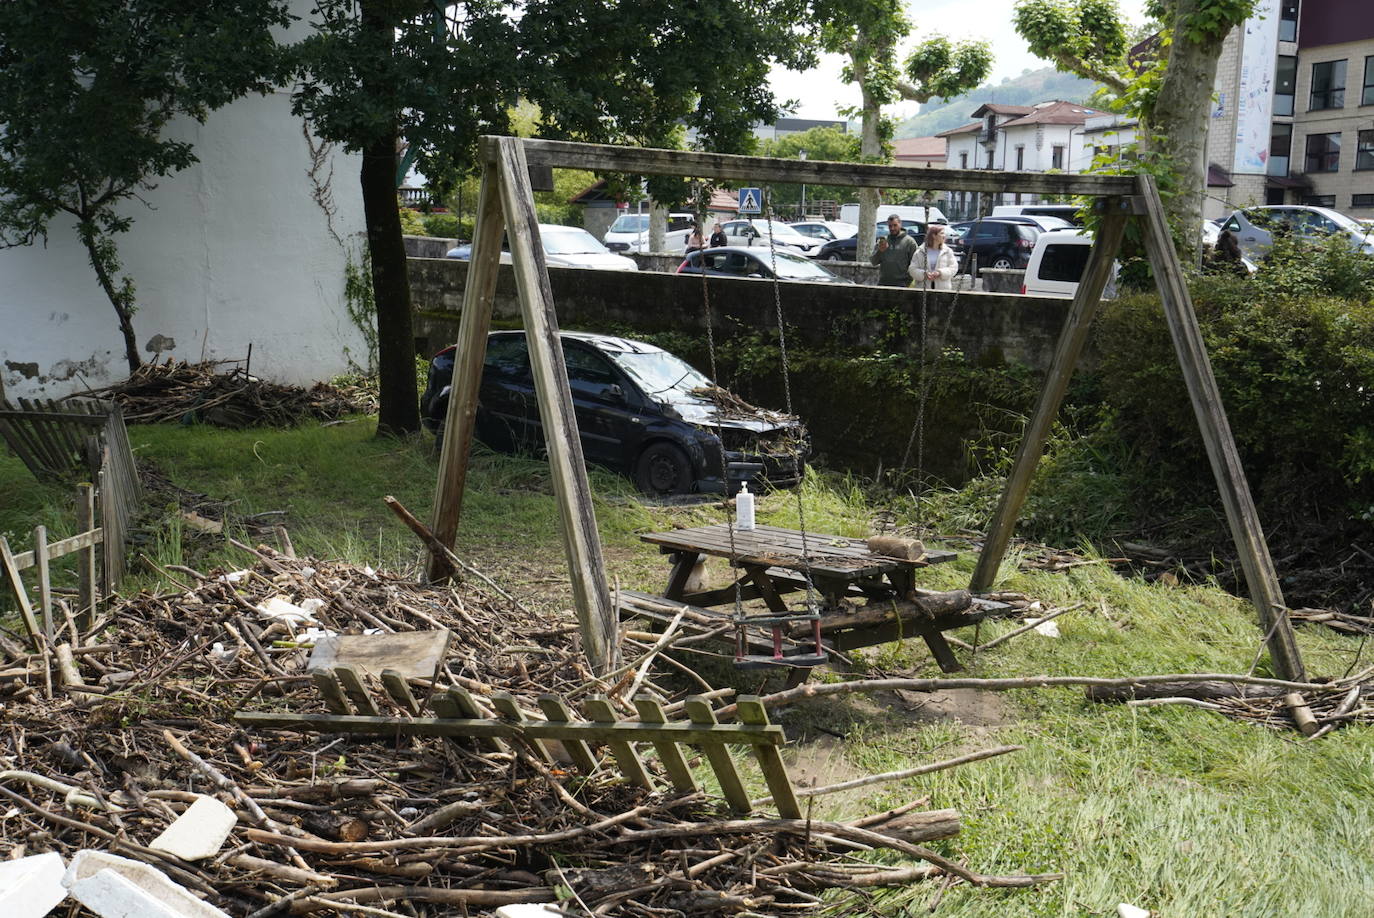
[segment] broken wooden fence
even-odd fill
[[[579,717],[562,697],[546,693],[538,701],[545,720],[530,717],[511,694],[495,691],[487,699],[497,716],[489,716],[473,694],[458,686],[438,691],[427,700],[435,716],[421,716],[422,706],[401,674],[389,669],[381,672],[382,703],[369,692],[361,670],[351,664],[313,671],[311,676],[330,714],[238,712],[233,719],[244,726],[375,736],[436,736],[471,739],[493,751],[506,750],[510,741],[519,742],[546,763],[556,759],[547,742],[557,740],[569,761],[587,776],[602,767],[593,749],[605,746],[615,767],[631,782],[652,790],[656,783],[635,744],[651,744],[674,791],[691,794],[699,789],[682,746],[697,746],[709,765],[731,810],[742,815],[753,810],[749,795],[729,747],[748,746],[758,762],[778,814],[785,818],[802,819],[802,812],[778,747],[785,742],[782,727],[770,723],[765,708],[756,696],[741,696],[737,702],[738,724],[719,724],[707,698],[691,697],[683,704],[687,721],[672,721],[659,701],[644,697],[633,699],[639,720],[619,720],[610,700],[600,695],[585,700]],[[382,715],[383,708],[399,710],[398,715]]]
[[[68,538],[50,543],[45,526],[33,527],[31,550],[15,553],[4,538],[0,536],[0,577],[9,585],[32,643],[37,650],[40,632],[46,639],[54,636],[54,599],[50,566],[55,559],[78,553],[78,611],[92,618],[100,598],[113,592],[125,568],[124,546],[129,527],[141,497],[141,487],[121,411],[116,404],[93,400],[39,401],[20,399],[18,406],[0,400],[0,435],[40,481],[69,479],[89,470],[90,481],[77,484],[76,510],[78,533]],[[20,572],[33,568],[37,605],[32,602]]]

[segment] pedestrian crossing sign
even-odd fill
[[[761,212],[761,189],[757,187],[739,188],[739,201],[738,212],[742,214],[750,213],[756,214]]]

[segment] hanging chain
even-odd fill
[[[774,220],[771,197],[771,187],[765,190],[765,214],[769,230],[770,269],[773,276],[772,283],[776,319],[778,324],[779,351],[781,360],[785,402],[785,410],[788,416],[794,416],[784,316],[781,300],[776,253],[776,242],[773,234]],[[794,491],[797,505],[798,525],[801,540],[803,575],[806,586],[806,603],[809,609],[815,606],[815,589],[812,581],[811,566],[802,491],[804,476],[804,463],[801,459],[798,441],[794,440],[791,453],[798,473],[798,481]]]

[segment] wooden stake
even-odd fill
[[[79,608],[77,612],[77,619],[81,627],[87,627],[95,621],[99,599],[99,580],[98,563],[95,545],[94,541],[81,552],[78,560],[79,590]],[[78,528],[82,533],[96,530],[94,488],[89,482],[78,485],[77,512]]]
[[[1112,264],[1119,251],[1128,213],[1128,200],[1123,198],[1106,198],[1100,205],[1106,209],[1089,254],[1089,259],[1066,318],[1037,406],[1025,429],[971,580],[970,589],[976,592],[987,590],[993,583],[1030,487],[1033,476],[1072,376],[1088,339],[1091,323],[1112,270]]]
[[[515,276],[529,350],[530,363],[561,521],[561,529],[583,646],[593,673],[601,676],[616,666],[616,617],[611,602],[577,421],[574,411],[554,305],[523,148],[518,138],[502,138],[483,147],[484,158],[497,157],[502,200],[508,221]]]
[[[45,526],[39,525],[33,529],[34,557],[37,574],[40,612],[43,631],[46,640],[51,645],[54,635],[54,629],[49,561]]]
[[[18,604],[21,617],[28,632],[31,645],[36,652],[41,652],[43,646],[40,637],[42,633],[37,622],[14,557],[9,545],[4,536],[0,536],[0,564]]]

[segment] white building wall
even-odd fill
[[[344,291],[346,263],[363,251],[363,214],[358,184],[359,158],[332,150],[316,174],[326,186],[335,212],[329,217],[315,198],[310,149],[300,119],[291,115],[288,94],[246,97],[210,115],[205,126],[189,121],[174,125],[171,132],[192,141],[200,163],[160,182],[143,196],[150,206],[128,201],[123,210],[136,219],[131,231],[117,238],[125,270],[136,283],[138,309],[132,319],[142,355],[194,360],[244,358],[251,343],[253,373],[286,382],[304,383],[336,375],[367,359],[365,340],[346,313]],[[0,378],[9,397],[53,397],[107,385],[128,375],[115,311],[103,295],[68,219],[53,219],[47,245],[0,251]]]

